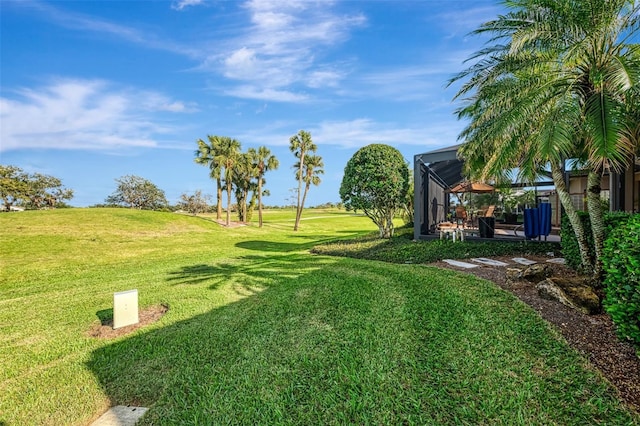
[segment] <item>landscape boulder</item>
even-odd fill
[[[523,269],[519,268],[507,268],[506,271],[506,278],[508,282],[511,282],[520,280],[522,276]]]
[[[525,280],[534,283],[536,283],[551,276],[553,272],[552,268],[546,264],[536,264],[521,268],[506,268],[506,278],[508,282],[512,282],[521,280]]]
[[[536,282],[536,283],[549,277],[553,274],[552,268],[547,264],[535,264],[529,266],[522,271],[521,278],[531,282]]]
[[[585,279],[577,278],[547,278],[536,285],[539,295],[543,298],[551,300],[556,300],[565,305],[578,310],[586,314],[595,314],[601,312],[601,306],[599,297],[588,284]]]

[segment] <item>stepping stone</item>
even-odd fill
[[[472,258],[471,260],[475,262],[490,266],[508,266],[508,264],[504,262],[496,260],[485,258]]]
[[[547,262],[552,263],[561,264],[565,264],[566,262],[564,258],[551,258],[553,259],[548,259]]]
[[[538,263],[535,261],[524,258],[513,258],[512,260],[517,263],[523,265],[529,266]]]
[[[99,418],[90,425],[93,426],[134,426],[137,422],[144,414],[149,409],[144,407],[137,407],[120,405],[112,407]]]
[[[467,269],[478,267],[479,265],[450,259],[443,259],[443,262],[445,262],[453,266],[455,266]]]

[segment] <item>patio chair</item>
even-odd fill
[[[462,206],[457,206],[455,209],[455,219],[458,226],[462,225],[463,229],[464,228],[468,217],[466,209]]]

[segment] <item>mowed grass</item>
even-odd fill
[[[293,233],[293,211],[268,211],[263,229],[252,226],[227,229],[206,218],[116,209],[76,209],[0,214],[0,424],[88,424],[111,405],[134,404],[151,407],[142,424],[639,424],[639,418],[622,407],[610,386],[544,322],[531,309],[489,282],[421,265],[402,265],[308,254],[312,246],[339,238],[353,238],[376,229],[369,219],[339,211],[305,211],[300,231]],[[89,337],[86,331],[99,322],[97,313],[112,307],[113,292],[138,288],[141,308],[165,302],[171,308],[159,322],[112,341]]]

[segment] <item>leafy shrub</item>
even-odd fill
[[[581,270],[581,258],[577,241],[575,234],[567,216],[563,215],[561,225],[561,236],[562,254],[565,259],[568,266],[575,270]],[[621,212],[611,212],[604,215],[605,233],[605,238],[613,232],[613,230],[628,221],[631,216],[629,213]],[[588,213],[579,211],[578,214],[585,230],[587,241],[589,248],[589,255],[591,259],[595,259],[595,253],[590,221]]]
[[[622,222],[610,235],[605,242],[603,263],[606,274],[605,283],[605,290],[606,294],[603,305],[617,327],[618,334],[621,338],[631,340],[640,349],[640,214],[635,214]]]
[[[623,225],[635,216],[631,214],[626,212],[610,212],[605,214],[605,231],[606,235],[610,235],[615,229]]]

